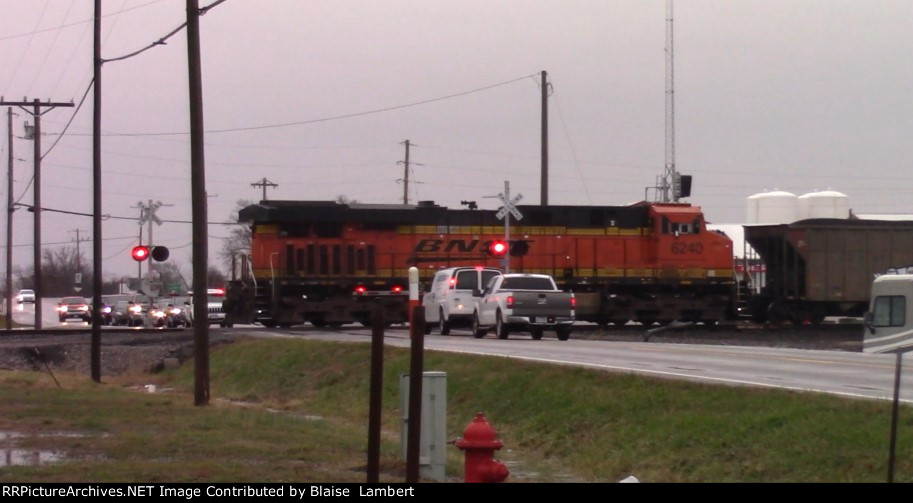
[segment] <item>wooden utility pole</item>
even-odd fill
[[[261,187],[263,192],[262,199],[260,200],[264,201],[267,200],[266,191],[267,187],[275,188],[279,185],[268,180],[264,177],[259,181],[251,184],[252,187]]]
[[[191,190],[192,200],[193,264],[193,300],[194,320],[208,320],[207,288],[208,254],[207,200],[205,183],[204,128],[199,18],[200,12],[198,0],[187,0],[187,35],[190,117],[191,147]],[[207,405],[210,399],[209,362],[209,323],[194,323],[194,405]],[[268,183],[264,177],[263,184]]]
[[[13,123],[12,117],[13,115],[12,108],[8,108],[8,184],[6,241],[6,282],[5,286],[6,294],[6,330],[12,330],[12,248],[13,234],[12,229],[13,217],[13,197],[12,193],[13,185],[13,164],[14,160],[13,151],[13,135],[12,131]]]
[[[102,305],[101,296],[103,285],[102,258],[102,187],[101,164],[101,87],[102,83],[101,32],[102,4],[101,0],[95,0],[94,5],[93,69],[94,74],[93,87],[93,273],[93,294],[92,301],[93,305],[92,328],[90,350],[90,371],[92,380],[101,383],[101,313]]]
[[[73,107],[74,103],[60,103],[48,102],[42,103],[38,98],[30,102],[26,100],[19,102],[7,102],[0,98],[0,106],[18,106],[33,116],[35,122],[34,129],[34,174],[33,189],[34,201],[32,209],[34,213],[34,251],[33,256],[34,260],[35,304],[35,317],[34,328],[40,330],[42,326],[41,312],[42,296],[41,251],[41,213],[42,209],[40,196],[41,180],[40,174],[41,162],[41,116],[56,107]],[[26,106],[32,106],[33,110],[29,111]],[[42,107],[47,109],[42,113]]]
[[[409,179],[410,157],[410,140],[406,139],[403,143],[405,146],[404,175],[403,180],[404,191],[403,194],[403,204],[406,205],[408,204],[408,189]]]
[[[540,206],[548,206],[548,170],[549,166],[548,159],[548,91],[547,72],[542,70],[541,75],[541,156]]]

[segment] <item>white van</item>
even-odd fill
[[[885,274],[877,277],[872,284],[872,289],[869,312],[865,316],[865,331],[862,351],[878,353],[894,351],[909,346],[913,346],[913,318],[911,310],[913,306],[913,274]]]
[[[430,333],[430,327],[436,324],[442,336],[449,334],[451,327],[455,325],[470,325],[476,300],[473,296],[473,291],[483,289],[492,278],[502,274],[500,270],[495,268],[473,267],[459,267],[440,270],[435,275],[429,289],[424,295],[422,301],[426,323],[426,333]]]

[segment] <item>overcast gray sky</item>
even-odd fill
[[[227,0],[201,18],[209,221],[226,222],[239,199],[259,200],[262,191],[250,185],[265,177],[279,186],[266,191],[269,199],[326,200],[342,195],[368,203],[396,203],[402,200],[404,140],[412,141],[409,201],[430,200],[455,208],[465,199],[492,209],[506,179],[527,205],[539,203],[539,71],[547,70],[553,91],[550,101],[551,204],[620,205],[640,200],[664,169],[666,0],[348,0]],[[906,0],[679,0],[675,6],[676,163],[679,171],[695,176],[691,203],[702,207],[712,223],[744,222],[746,196],[774,188],[800,193],[831,188],[849,195],[851,208],[858,213],[912,213],[913,61],[913,2]],[[103,65],[103,212],[116,217],[136,217],[138,201],[162,201],[161,220],[190,221],[190,198],[186,32],[130,60]],[[80,102],[92,77],[92,3],[88,0],[0,0],[0,93],[6,98]],[[68,131],[42,163],[42,201],[47,208],[90,213],[92,208],[91,93]],[[186,21],[184,0],[104,0],[103,59],[117,58],[150,44]],[[139,232],[136,221],[111,219],[104,222],[104,276],[136,273],[128,254]],[[88,217],[44,212],[42,241],[50,246],[74,246],[75,228],[88,237],[93,225]],[[180,264],[190,264],[190,224],[165,222],[153,234]],[[14,196],[31,205],[32,143],[16,138]],[[15,263],[31,265],[32,214],[15,212]],[[43,115],[44,147],[49,148],[76,109],[59,108]],[[212,224],[210,249],[215,255],[227,230]],[[13,132],[20,137],[27,114],[18,109]],[[1,162],[5,169],[8,149],[4,125]],[[324,119],[391,108],[397,109],[333,120]],[[88,242],[83,255],[92,260]]]

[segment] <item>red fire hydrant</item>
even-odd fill
[[[487,483],[501,482],[507,478],[509,471],[505,465],[494,459],[494,451],[500,449],[504,444],[497,438],[497,434],[485,417],[480,411],[464,430],[463,437],[455,442],[455,446],[465,452],[464,482],[472,483],[476,482]]]

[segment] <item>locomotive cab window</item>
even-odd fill
[[[662,234],[669,234],[679,235],[690,234],[700,234],[701,221],[700,218],[696,218],[694,221],[685,223],[674,222],[670,222],[667,217],[662,217]]]
[[[875,298],[873,314],[873,326],[878,327],[901,327],[905,325],[905,296],[879,296]]]

